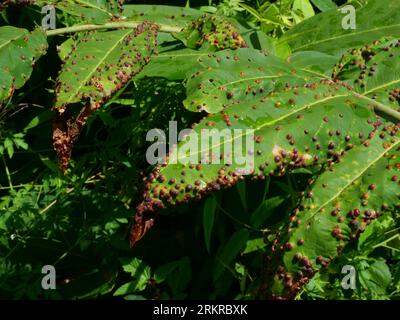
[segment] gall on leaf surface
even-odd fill
[[[271,55],[267,55],[262,52],[246,48],[233,51],[222,51],[212,54],[210,53],[206,56],[199,57],[197,60],[200,66],[187,80],[187,97],[184,101],[184,105],[188,110],[195,111],[205,111],[209,113],[216,113],[231,105],[247,100],[261,99],[274,90],[279,90],[286,86],[302,85],[314,80],[310,80],[317,76],[315,72],[304,69],[297,69],[287,63],[276,57]],[[320,75],[321,78],[330,78],[324,75]]]

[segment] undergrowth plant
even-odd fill
[[[399,296],[399,278],[400,142],[399,138],[400,106],[400,2],[393,0],[370,0],[356,4],[357,29],[345,30],[342,26],[343,15],[334,1],[284,1],[284,6],[266,1],[258,12],[240,0],[230,8],[239,14],[249,13],[250,25],[234,19],[226,0],[211,11],[156,5],[125,5],[120,1],[71,1],[6,1],[1,5],[0,50],[0,153],[4,166],[1,176],[0,226],[1,263],[0,294],[9,294],[18,277],[37,284],[35,289],[18,288],[16,297],[41,297],[39,265],[47,264],[60,265],[59,291],[44,293],[53,298],[85,298],[111,293],[130,299],[144,298],[225,297],[237,278],[236,298],[312,299],[319,298],[385,298]],[[176,120],[181,129],[189,127],[200,135],[205,129],[253,132],[252,169],[244,173],[236,162],[227,163],[220,139],[194,153],[173,153],[187,142],[182,139],[168,150],[167,163],[151,166],[146,163],[146,132],[154,128],[166,129],[170,120]],[[351,292],[340,287],[340,270],[343,265],[353,265],[358,271],[358,288]],[[44,30],[41,26],[41,7],[51,4],[56,10],[57,29]],[[157,253],[165,236],[174,238],[181,249],[175,251],[170,245],[161,264]],[[202,155],[219,154],[220,164],[203,161]],[[35,252],[42,251],[32,264],[28,254],[33,243]],[[246,136],[239,134],[228,139],[244,145]],[[82,255],[94,256],[89,265],[82,265]],[[208,296],[203,283],[212,285],[214,289]],[[198,164],[187,163],[194,157]],[[205,263],[194,267],[195,260]]]

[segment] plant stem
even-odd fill
[[[12,191],[14,190],[13,187],[13,186],[10,173],[4,156],[1,158],[3,159],[3,163],[5,168],[6,174],[8,181],[9,185],[9,189]]]
[[[107,29],[130,28],[135,28],[143,22],[131,21],[119,21],[117,22],[113,22],[107,23],[100,25],[93,24],[81,25],[76,25],[69,27],[62,28],[51,30],[46,31],[47,36],[52,36],[64,34],[71,33],[86,31],[103,29]],[[165,32],[169,33],[178,32],[182,30],[182,28],[175,26],[161,24],[157,24],[161,32]]]

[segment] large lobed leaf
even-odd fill
[[[310,185],[298,207],[293,210],[287,226],[280,231],[272,247],[272,254],[268,271],[270,291],[265,295],[276,298],[293,298],[304,284],[321,268],[326,268],[333,259],[342,252],[343,248],[350,242],[355,241],[371,222],[383,214],[400,209],[399,159],[400,143],[398,137],[398,114],[394,120],[397,125],[380,121],[375,122],[376,128],[362,145],[356,147],[339,163],[331,166],[322,174],[310,181]],[[332,76],[336,81],[341,80],[354,86],[355,96],[368,101],[371,107],[378,105],[390,114],[396,115],[399,105],[398,95],[399,89],[399,42],[384,39],[366,46],[349,50],[334,67]]]
[[[269,285],[266,296],[277,298],[293,298],[310,278],[339,255],[348,243],[357,239],[371,221],[388,211],[398,210],[400,193],[398,156],[400,151],[397,99],[379,99],[379,94],[398,89],[398,46],[396,41],[382,41],[370,46],[349,51],[336,66],[333,71],[334,81],[325,79],[333,61],[331,56],[324,56],[325,65],[320,68],[300,54],[289,59],[290,65],[270,59],[268,64],[274,73],[277,66],[285,66],[288,82],[267,89],[265,94],[247,95],[239,77],[228,78],[238,72],[234,67],[217,67],[222,60],[212,64],[218,55],[222,58],[225,52],[221,52],[202,59],[203,67],[188,80],[188,100],[196,95],[205,101],[207,109],[220,111],[210,114],[192,127],[196,135],[187,135],[167,157],[167,164],[157,166],[145,182],[143,202],[138,206],[131,235],[131,246],[143,236],[154,223],[154,213],[164,207],[201,198],[210,192],[232,186],[247,175],[255,179],[262,179],[270,175],[281,175],[301,167],[311,166],[323,173],[311,181],[308,189],[303,193],[286,226],[281,228],[272,248],[266,281]],[[223,148],[227,140],[232,146],[236,140],[244,150],[245,129],[254,129],[254,148],[244,151],[252,156],[250,170],[234,162],[230,164],[224,163],[229,156]],[[202,129],[243,130],[237,135],[229,136],[224,140],[212,141],[211,146],[204,148],[200,142]],[[231,97],[211,95],[214,81],[218,83],[222,79],[230,79],[234,83],[231,90],[238,90]],[[373,66],[374,70],[363,87],[355,81],[360,73]],[[194,139],[199,147],[194,153],[188,154],[187,142]],[[355,61],[347,55],[363,60],[366,67],[352,69]],[[209,159],[221,159],[220,164],[209,164]],[[303,78],[303,74],[313,74],[317,77]],[[376,111],[384,113],[384,119],[377,115]],[[221,72],[213,74],[214,67]],[[246,67],[243,76],[252,67]],[[289,85],[300,80],[299,85]],[[251,66],[250,60],[243,63]],[[240,50],[234,54],[240,57]]]
[[[337,162],[345,154],[355,146],[365,144],[376,128],[377,122],[369,101],[361,97],[354,96],[354,92],[343,86],[326,80],[297,87],[286,87],[279,91],[273,91],[265,97],[236,103],[216,114],[211,114],[192,128],[197,135],[199,150],[191,155],[191,163],[203,161],[203,164],[187,164],[189,157],[184,151],[185,139],[179,144],[177,155],[171,154],[177,163],[171,163],[156,168],[145,183],[144,203],[138,206],[136,224],[138,237],[133,236],[133,243],[142,236],[141,223],[146,214],[151,214],[164,206],[187,201],[194,198],[199,199],[209,192],[234,185],[239,179],[243,178],[243,166],[235,164],[226,165],[222,159],[220,164],[206,164],[209,155],[225,154],[223,148],[225,140],[217,142],[213,141],[209,149],[200,149],[201,129],[231,129],[242,129],[242,133],[227,139],[226,141],[232,145],[236,142],[241,145],[245,139],[246,129],[254,130],[254,149],[245,150],[255,158],[250,164],[254,169],[250,175],[255,179],[263,179],[269,175],[279,175],[296,168],[312,165]]]

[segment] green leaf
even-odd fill
[[[25,29],[22,29],[11,26],[2,26],[0,29],[0,105],[12,95],[15,89],[21,88],[29,78],[32,72],[32,66],[47,50],[47,44],[46,37],[42,29],[38,28],[31,32]]]
[[[330,78],[333,68],[337,62],[337,57],[332,55],[319,52],[315,51],[302,51],[292,54],[287,60],[290,65],[297,70],[311,74],[313,74],[318,77],[325,78]]]
[[[204,235],[206,247],[207,251],[210,252],[210,245],[215,216],[216,209],[217,205],[217,200],[213,197],[209,197],[206,201],[204,205],[203,212],[203,217]]]
[[[190,135],[180,142],[174,152],[170,154],[167,166],[156,168],[145,184],[144,198],[153,200],[144,202],[139,206],[138,210],[152,211],[170,204],[185,202],[193,198],[199,199],[209,192],[232,186],[238,182],[241,175],[263,180],[268,175],[282,175],[288,170],[321,164],[340,158],[340,154],[364,141],[357,136],[367,137],[375,128],[373,123],[367,123],[368,118],[376,117],[370,106],[370,101],[362,96],[356,98],[353,91],[339,85],[327,82],[322,82],[300,87],[286,88],[280,92],[273,92],[265,98],[240,102],[231,106],[220,113],[207,116],[196,125]],[[210,132],[203,129],[220,129],[208,145],[201,144],[201,136]],[[231,151],[240,146],[248,155],[242,163]],[[181,185],[176,177],[184,177],[185,183]],[[222,160],[218,160],[221,154],[226,154]],[[184,191],[177,192],[176,186]],[[351,137],[351,141],[347,141],[347,136]],[[230,153],[231,159],[227,158]],[[225,164],[229,161],[230,165]]]
[[[358,146],[353,149],[338,163],[332,166],[319,176],[311,184],[299,206],[293,210],[287,229],[279,231],[281,235],[277,237],[278,243],[273,245],[272,251],[276,260],[272,263],[277,266],[284,266],[279,270],[280,274],[289,275],[283,280],[275,274],[271,274],[274,284],[273,294],[279,295],[285,292],[289,297],[297,293],[296,289],[304,283],[304,277],[309,277],[322,268],[326,266],[340,254],[345,246],[356,239],[374,219],[378,218],[386,211],[392,210],[399,205],[400,185],[391,178],[399,171],[393,166],[399,154],[400,140],[396,137],[384,138],[379,131],[368,140],[368,144]],[[286,291],[282,289],[290,283],[290,289]]]
[[[83,101],[90,100],[92,107],[97,108],[113,95],[117,90],[127,84],[130,79],[138,73],[149,60],[155,45],[157,33],[155,27],[150,24],[144,24],[135,29],[128,29],[104,32],[87,33],[84,37],[80,37],[78,42],[64,63],[63,67],[57,81],[56,95],[57,101],[54,107],[62,112],[71,104]]]
[[[115,17],[121,14],[122,10],[121,1],[115,0],[78,0],[58,1],[40,0],[35,2],[35,4],[40,7],[47,5],[53,5],[56,9],[73,18],[77,22],[91,22],[97,24],[102,24],[107,22],[111,20]]]
[[[43,156],[39,154],[40,155],[38,155],[42,163],[52,171],[58,174],[60,172],[58,167],[56,163],[48,158],[48,157]]]
[[[244,247],[247,241],[249,234],[247,230],[240,230],[235,232],[232,236],[217,255],[216,265],[214,269],[213,277],[216,282],[226,268],[229,267],[233,260],[239,253]]]
[[[142,277],[140,279],[126,283],[118,288],[114,293],[113,295],[115,296],[126,295],[132,293],[140,292],[144,290],[146,288],[149,278]]]
[[[326,11],[337,8],[336,4],[331,0],[311,0],[311,1],[319,10],[323,12]]]
[[[305,19],[309,18],[315,15],[314,10],[312,6],[309,1],[310,0],[295,0],[293,4],[293,10],[300,10]]]
[[[190,261],[188,257],[183,257],[182,259],[169,263],[158,268],[155,272],[154,278],[158,284],[159,283],[166,281],[169,286],[173,292],[174,296],[180,293],[187,287],[191,278],[191,270]]]
[[[162,77],[171,80],[182,80],[189,76],[198,65],[203,57],[204,58],[210,53],[186,48],[181,50],[166,51],[152,57],[151,61],[145,66],[143,70],[138,76],[138,78],[145,77]]]
[[[159,23],[178,27],[182,27],[183,25],[188,24],[194,20],[202,16],[204,13],[199,10],[191,8],[184,8],[175,6],[165,5],[139,5],[128,4],[124,5],[123,16],[135,21],[153,21]]]
[[[105,32],[89,32],[79,39],[72,52],[68,55],[57,80],[56,96],[54,108],[58,110],[59,115],[53,127],[53,142],[59,161],[60,168],[65,172],[68,166],[74,144],[77,140],[82,129],[93,112],[99,108],[129,82],[134,76],[140,72],[150,59],[156,44],[158,27],[150,23],[144,23],[133,29],[127,29]],[[76,117],[73,113],[64,113],[71,104],[86,102]]]
[[[247,240],[245,250],[244,249],[243,254],[246,254],[261,250],[262,249],[266,247],[266,242],[265,244],[264,238],[257,238],[255,239]]]
[[[373,299],[382,299],[387,293],[386,291],[390,284],[392,279],[391,273],[389,268],[385,261],[379,260],[371,264],[366,268],[360,271],[358,275],[360,283],[363,287],[370,294]]]
[[[184,101],[185,107],[192,111],[206,111],[210,113],[215,113],[231,105],[241,101],[265,97],[270,92],[284,87],[289,81],[293,85],[306,83],[311,78],[315,76],[315,72],[299,71],[293,68],[288,64],[273,56],[267,56],[261,52],[251,49],[240,49],[234,52],[230,51],[219,52],[207,57],[201,58],[201,68],[188,78],[187,85],[187,97]]]
[[[239,195],[241,203],[245,211],[247,211],[246,191],[246,185],[244,183],[240,183],[236,185]]]
[[[389,0],[370,0],[366,6],[356,10],[356,30],[351,29],[347,30],[342,27],[342,20],[347,15],[338,10],[330,10],[317,15],[295,26],[279,39],[278,45],[285,44],[289,44],[294,52],[301,51],[318,51],[331,54],[341,54],[345,50],[351,47],[363,45],[385,36],[399,36],[400,32],[400,2]]]
[[[134,277],[139,275],[145,270],[146,270],[148,274],[150,269],[148,267],[144,262],[137,258],[130,259],[126,258],[122,258],[120,259],[122,267],[124,271],[129,273]]]
[[[245,177],[262,180],[269,176],[281,176],[288,172],[309,167],[313,173],[322,172],[310,180],[306,191],[301,194],[286,226],[282,227],[272,249],[273,256],[269,279],[272,297],[294,297],[300,288],[317,272],[341,254],[344,247],[359,236],[371,222],[385,212],[399,207],[398,166],[395,161],[399,154],[398,125],[391,123],[389,115],[393,115],[397,124],[399,116],[388,101],[376,101],[373,94],[397,84],[398,73],[386,76],[376,72],[370,75],[368,90],[350,86],[345,83],[312,77],[303,85],[284,85],[261,96],[257,95],[240,98],[218,113],[209,114],[193,126],[193,130],[187,134],[169,154],[167,163],[156,167],[145,183],[142,203],[138,206],[135,226],[139,231],[144,228],[139,218],[165,207],[201,198],[222,188],[230,188]],[[397,45],[389,47],[385,44],[370,59],[377,70],[386,62],[385,57],[397,57]],[[236,142],[249,157],[249,167],[235,161],[236,155],[229,161],[233,151],[227,147],[227,142],[234,146]],[[207,145],[201,143],[202,135],[215,129],[218,138]],[[217,267],[213,278],[219,278],[223,266],[229,269],[230,256]],[[206,87],[209,76],[197,84],[202,88]],[[250,141],[246,150],[244,139],[250,136]],[[294,68],[293,79],[297,80],[298,71]],[[374,112],[385,112],[384,119]],[[238,81],[239,95],[243,89]],[[288,83],[295,83],[288,75]],[[304,66],[313,64],[306,60]],[[253,135],[244,130],[254,130]],[[185,179],[182,183],[176,183],[180,179]],[[322,70],[325,77],[328,71]],[[215,105],[209,101],[210,108]],[[370,50],[374,54],[375,47]]]
[[[12,158],[12,157],[14,153],[14,146],[13,142],[10,138],[6,138],[4,141],[4,146],[7,150],[7,152],[10,158]]]
[[[281,196],[277,196],[266,200],[262,202],[258,208],[251,214],[250,219],[250,223],[254,228],[258,228],[262,226],[265,222],[271,215],[278,206],[286,200]]]
[[[114,296],[123,295],[130,293],[133,293],[143,291],[146,287],[151,277],[151,270],[149,266],[148,266],[142,261],[136,258],[130,259],[124,258],[119,260],[121,260],[121,264],[124,271],[130,273],[134,280],[130,282],[126,283],[120,287],[114,292]]]
[[[374,251],[378,247],[382,244],[388,244],[387,241],[397,235],[396,231],[391,232],[392,229],[396,230],[396,225],[395,221],[388,211],[388,214],[385,215],[378,220],[374,220],[366,230],[360,236],[357,244],[358,250],[366,255]]]
[[[400,40],[389,40],[384,38],[371,44],[358,48],[352,49],[345,53],[339,62],[335,65],[332,75],[334,79],[343,81],[354,87],[354,90],[370,98],[378,103],[382,103],[398,111],[400,100],[398,94],[400,83]]]
[[[31,120],[23,129],[23,132],[25,132],[31,129],[35,128],[40,125],[53,119],[54,115],[50,110],[45,110],[47,111],[44,111],[33,118]]]

